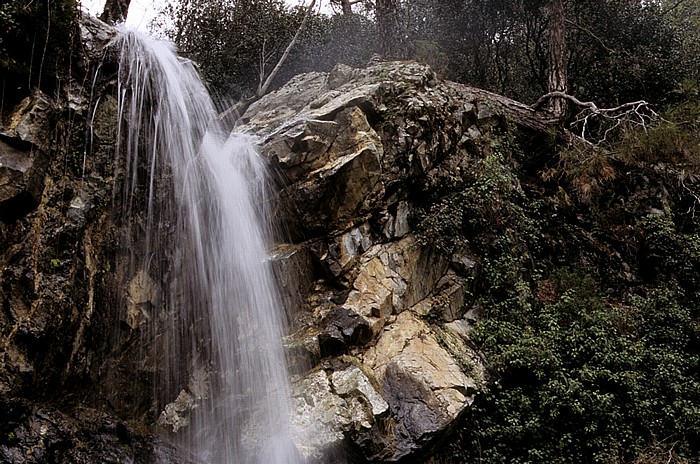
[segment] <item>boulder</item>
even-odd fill
[[[363,448],[367,457],[372,460],[396,461],[415,452],[425,450],[426,446],[458,417],[463,410],[471,404],[475,395],[483,385],[484,370],[480,363],[471,364],[468,369],[461,365],[458,356],[469,356],[470,350],[465,345],[446,348],[439,340],[439,333],[408,310],[398,316],[394,322],[385,328],[374,346],[368,349],[363,356],[363,364],[370,368],[389,406],[393,427],[377,428],[359,436],[357,440]]]

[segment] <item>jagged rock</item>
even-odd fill
[[[156,283],[141,269],[129,283],[127,300],[126,323],[133,330],[146,323],[151,319],[151,308],[157,304],[159,291]]]
[[[304,129],[294,132],[296,137],[292,146],[294,150],[281,153],[281,145],[289,146],[289,141],[282,142],[276,141],[271,143],[273,154],[283,170],[286,163],[293,166],[290,172],[290,179],[300,179],[293,189],[287,190],[283,193],[283,197],[290,205],[286,207],[299,213],[304,229],[324,229],[330,224],[346,224],[369,208],[372,201],[383,194],[384,186],[381,180],[381,168],[382,146],[376,133],[369,125],[363,112],[355,107],[339,111],[334,120],[338,128],[332,129],[315,124],[303,123]],[[304,147],[309,147],[311,138],[307,132],[312,126],[323,127],[323,134],[331,137],[324,145],[317,141],[310,151],[304,151]],[[290,131],[286,130],[282,137],[290,137]],[[305,154],[302,160],[295,152]]]
[[[410,307],[430,294],[437,282],[446,271],[447,261],[430,247],[418,244],[414,237],[409,235],[397,242],[372,247],[363,257],[359,266],[359,272],[353,283],[351,291],[343,307],[349,309],[373,322],[372,331],[375,335],[381,330],[387,317],[392,314],[397,314]]]
[[[6,123],[0,130],[0,220],[7,222],[18,219],[34,209],[39,205],[44,186],[44,177],[48,162],[48,158],[44,150],[49,140],[49,113],[51,109],[51,103],[46,95],[37,90],[33,95],[24,99],[9,117]]]
[[[351,422],[347,408],[347,403],[340,397],[332,393],[330,381],[325,371],[317,371],[293,384],[294,408],[294,429],[299,433],[294,438],[298,448],[302,454],[308,458],[320,458],[324,450],[332,447],[344,439],[344,431],[348,429]]]
[[[2,128],[2,135],[11,138],[16,138],[34,146],[34,147],[43,148],[47,146],[50,136],[50,129],[48,121],[51,108],[51,102],[48,97],[42,92],[37,90],[30,96],[25,98],[17,107]]]
[[[363,371],[354,364],[341,370],[336,370],[329,375],[323,370],[314,372],[293,385],[296,430],[300,433],[295,439],[297,446],[305,457],[315,459],[322,458],[324,450],[332,449],[340,444],[347,433],[356,433],[361,430],[370,430],[375,424],[377,419],[386,415],[389,407]]]
[[[10,222],[27,214],[38,206],[43,188],[43,173],[45,169],[45,156],[37,150],[27,149],[17,149],[12,145],[0,139],[0,221]]]
[[[414,202],[410,185],[430,176],[442,163],[466,156],[466,150],[479,148],[480,141],[500,121],[496,111],[471,93],[459,97],[453,88],[440,87],[429,67],[413,63],[376,63],[363,71],[340,65],[328,74],[313,73],[301,76],[249,107],[242,128],[260,137],[262,152],[283,175],[281,210],[293,238],[318,244],[301,262],[318,272],[318,284],[309,287],[308,312],[297,316],[299,332],[291,337],[297,353],[308,352],[312,373],[302,377],[295,388],[298,414],[311,414],[319,428],[315,439],[297,439],[309,457],[348,438],[372,461],[396,461],[417,452],[445,432],[469,403],[483,381],[483,363],[468,344],[447,328],[423,323],[416,315],[432,320],[455,321],[463,317],[466,291],[478,271],[477,261],[466,250],[447,257],[413,233]],[[332,367],[349,356],[357,361],[353,370]],[[359,372],[370,375],[366,384],[352,379]],[[358,399],[373,407],[358,410]],[[298,417],[297,422],[306,424],[311,419]],[[439,176],[435,176],[435,188],[439,188]]]
[[[353,228],[336,238],[333,243],[329,245],[329,254],[325,259],[332,273],[337,276],[348,271],[356,264],[359,257],[370,248],[373,243],[370,226],[368,223],[364,223],[359,226]]]
[[[411,308],[414,314],[425,317],[436,314],[438,318],[446,322],[450,322],[462,317],[465,303],[465,295],[468,290],[468,283],[465,279],[458,276],[453,271],[449,271],[436,283],[436,290],[433,295],[419,302]]]
[[[80,26],[81,40],[83,44],[83,49],[86,54],[86,58],[91,61],[98,61],[102,59],[102,54],[105,48],[116,34],[116,29],[112,26],[88,14],[82,14],[80,20]]]
[[[440,345],[432,329],[408,311],[399,315],[394,322],[383,331],[375,346],[368,349],[363,357],[363,364],[371,369],[377,382],[382,388],[383,396],[389,405],[393,427],[377,428],[359,437],[358,441],[364,448],[369,459],[384,460],[398,460],[424,447],[468,406],[483,382],[483,370],[477,363],[469,376],[465,373],[453,355]],[[471,351],[463,347],[465,353]]]
[[[91,464],[98,462],[107,464],[156,462],[161,459],[174,464],[186,464],[190,461],[179,456],[172,447],[146,432],[123,422],[115,421],[106,415],[87,408],[79,408],[73,416],[58,411],[50,405],[39,406],[22,400],[5,400],[0,397],[0,410],[2,410],[3,420],[0,426],[0,461],[9,464],[39,464],[49,462],[60,464]]]
[[[411,212],[410,205],[404,201],[400,201],[396,207],[396,213],[392,216],[391,220],[387,222],[384,228],[384,232],[387,238],[401,238],[410,232],[409,216]]]
[[[467,250],[463,249],[454,252],[450,258],[450,264],[462,275],[470,277],[475,277],[477,273],[477,259]]]
[[[327,316],[322,323],[325,327],[318,336],[318,341],[321,357],[343,354],[347,352],[350,346],[365,344],[372,339],[374,325],[372,321],[355,312],[350,309],[343,307],[338,307]]]
[[[382,397],[371,384],[366,375],[356,366],[352,366],[346,370],[333,372],[331,376],[333,386],[336,394],[342,397],[346,397],[352,394],[360,395],[369,402],[373,417],[379,417],[388,410],[388,405]],[[362,426],[368,428],[371,426],[369,422],[363,422]]]
[[[196,401],[188,392],[181,390],[174,402],[167,404],[164,410],[159,417],[157,423],[162,427],[169,427],[173,432],[177,432],[180,429],[189,425],[189,418],[188,413],[196,407]]]

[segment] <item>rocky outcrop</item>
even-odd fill
[[[289,276],[296,293],[286,300],[295,306],[296,331],[288,342],[290,357],[298,376],[294,389],[298,425],[309,432],[297,441],[307,457],[322,459],[323,451],[348,441],[372,463],[413,459],[427,452],[452,426],[486,382],[486,366],[469,341],[468,291],[478,272],[478,260],[465,249],[448,256],[414,232],[418,218],[416,204],[439,191],[447,174],[487,149],[489,133],[502,125],[494,104],[471,90],[441,83],[426,65],[396,62],[355,69],[340,65],[328,74],[314,73],[300,76],[251,106],[240,129],[260,136],[262,152],[281,176],[279,210],[294,241],[277,254],[281,276]],[[298,287],[299,276],[304,276],[304,286]]]
[[[449,256],[415,233],[416,203],[439,188],[445,174],[481,151],[489,132],[501,124],[487,100],[439,81],[428,67],[412,63],[382,63],[362,70],[340,65],[333,72],[303,75],[251,106],[241,129],[258,135],[263,154],[279,175],[278,217],[284,218],[291,242],[278,245],[273,254],[295,331],[286,339],[294,380],[298,448],[310,459],[323,461],[325,451],[351,445],[372,461],[395,461],[422,455],[448,431],[485,383],[485,365],[468,341],[467,293],[478,270],[478,259],[465,250]],[[83,445],[77,437],[105,433],[103,451],[77,456],[76,460],[154,460],[143,450],[122,456],[109,446],[125,448],[124,433],[144,448],[150,439],[147,432],[122,428],[119,417],[177,432],[187,426],[187,413],[205,393],[193,384],[197,373],[189,373],[189,385],[173,385],[170,405],[155,404],[151,394],[162,360],[150,347],[158,334],[152,328],[161,301],[166,290],[152,274],[129,268],[121,258],[125,234],[139,234],[142,218],[120,217],[125,212],[111,203],[121,195],[123,169],[114,158],[115,99],[110,96],[110,58],[102,59],[111,30],[88,18],[81,24],[85,62],[103,68],[89,89],[70,81],[59,95],[32,94],[13,112],[0,137],[0,229],[4,237],[1,324],[0,393],[12,410],[22,410],[5,434],[22,432],[22,443],[0,442],[0,450],[10,461],[43,462],[29,456],[47,442],[45,453],[57,453],[53,444],[64,450]],[[40,410],[38,398],[61,404],[60,409]],[[81,417],[91,417],[89,426],[80,428]],[[54,460],[64,462],[72,456],[69,451]]]
[[[51,103],[46,95],[37,90],[31,97],[25,99],[12,114],[0,133],[0,219],[6,222],[10,222],[26,214],[37,207],[40,201],[43,188],[44,177],[48,161],[47,150],[49,142],[48,124],[47,120]]]
[[[160,444],[144,420],[153,406],[150,393],[153,364],[139,357],[144,351],[143,308],[156,290],[146,278],[135,278],[130,292],[118,286],[123,272],[117,259],[120,237],[118,227],[120,210],[113,211],[113,199],[120,197],[120,170],[114,155],[114,122],[116,117],[114,99],[103,94],[111,78],[108,71],[95,80],[67,80],[51,95],[36,91],[3,117],[0,129],[0,381],[0,461],[10,463],[37,463],[154,462],[160,454],[170,462],[181,462],[170,445]],[[87,17],[81,25],[84,46],[77,74],[89,72],[93,77],[104,53],[104,47],[115,31]],[[121,303],[128,296],[131,304],[129,314]]]

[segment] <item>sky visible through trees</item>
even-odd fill
[[[149,23],[155,18],[160,10],[167,4],[167,0],[132,0],[130,6],[126,22],[126,25],[142,31],[147,31]],[[99,16],[104,7],[105,0],[81,0],[82,8],[94,16]],[[303,3],[303,0],[285,0],[286,3],[293,6]],[[328,11],[328,7],[327,2],[320,2],[322,11]]]

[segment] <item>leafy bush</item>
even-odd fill
[[[657,439],[674,441],[673,453],[682,463],[698,457],[700,382],[696,375],[700,368],[700,351],[697,343],[700,332],[697,307],[685,301],[683,290],[674,285],[652,289],[645,295],[633,295],[621,304],[608,303],[599,295],[597,283],[583,270],[563,268],[552,275],[557,298],[550,302],[540,301],[528,294],[528,305],[511,305],[489,315],[477,328],[475,339],[484,349],[498,380],[488,394],[478,400],[469,412],[461,436],[461,443],[452,450],[454,462],[514,463],[537,462],[630,462],[647,451],[647,447]]]
[[[468,160],[460,182],[424,210],[419,225],[420,236],[448,253],[460,246],[467,246],[478,255],[481,271],[473,297],[482,311],[473,338],[490,362],[494,382],[468,411],[451,444],[435,459],[442,463],[656,463],[662,452],[669,463],[695,463],[700,456],[700,308],[695,304],[700,294],[700,232],[685,232],[675,221],[676,210],[639,215],[633,219],[617,213],[606,216],[584,205],[572,203],[564,189],[572,186],[564,181],[552,191],[521,188],[522,174],[511,154],[516,145],[497,141],[484,157]],[[666,171],[646,171],[647,185],[668,182],[669,205],[678,198],[682,189]],[[608,151],[603,161],[579,159],[597,169],[620,162]],[[649,189],[634,192],[635,200],[647,205],[644,195],[656,195]],[[600,182],[600,195],[609,197],[613,182]],[[627,265],[633,276],[621,280],[615,273]],[[611,236],[614,230],[625,230],[623,238]]]
[[[646,130],[642,131],[628,131],[622,140],[614,149],[619,159],[626,163],[652,164],[657,163],[665,163],[688,169],[692,172],[700,172],[700,145],[697,140],[700,133],[700,99],[694,97],[671,106],[661,114],[662,118]]]
[[[281,0],[223,0],[217,1],[199,0],[170,2],[151,26],[175,43],[181,53],[196,61],[201,67],[204,76],[216,92],[229,98],[245,98],[254,94],[260,81],[268,75],[278,61],[295,32],[303,17],[303,10],[292,10]]]

